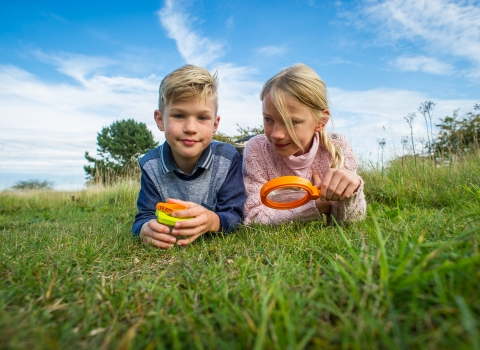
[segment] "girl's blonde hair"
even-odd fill
[[[317,73],[311,68],[303,64],[296,64],[283,70],[266,82],[261,93],[260,97],[262,101],[269,92],[274,105],[282,117],[288,132],[295,144],[303,149],[303,147],[295,134],[292,119],[287,107],[286,99],[291,96],[308,107],[317,122],[327,122],[328,118],[322,113],[328,106],[326,86]],[[332,168],[343,168],[344,157],[340,148],[331,141],[327,134],[325,126],[319,133],[320,141],[327,150],[332,155]]]

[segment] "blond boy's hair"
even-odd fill
[[[217,72],[212,76],[208,70],[204,68],[191,65],[186,65],[165,76],[160,85],[159,90],[158,110],[163,112],[165,107],[176,101],[186,101],[200,98],[206,100],[210,98],[215,102],[215,114],[217,113],[218,107],[218,83]]]
[[[286,100],[288,97],[292,97],[308,107],[316,121],[327,123],[328,119],[322,112],[328,108],[328,100],[327,96],[326,85],[313,69],[303,64],[296,64],[283,70],[266,82],[261,93],[260,97],[262,101],[269,92],[274,105],[282,117],[288,132],[295,144],[303,149],[303,147],[295,134],[292,119],[287,107]],[[344,157],[341,149],[329,139],[325,126],[319,133],[320,141],[332,156],[332,168],[343,168]]]

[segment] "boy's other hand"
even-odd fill
[[[186,218],[191,217],[194,219],[177,222],[172,232],[173,235],[184,236],[188,236],[187,239],[178,240],[177,244],[181,246],[183,245],[187,245],[195,240],[203,234],[207,232],[217,232],[220,228],[220,219],[217,214],[196,203],[183,201],[176,199],[172,199],[168,198],[166,202],[185,205],[188,209],[176,211],[171,215],[180,218]]]
[[[139,235],[141,240],[146,243],[163,249],[169,249],[173,247],[176,241],[176,238],[169,234],[170,230],[169,227],[159,223],[156,219],[153,219],[143,224]]]

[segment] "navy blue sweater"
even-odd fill
[[[139,162],[141,169],[141,187],[137,202],[138,211],[132,229],[133,234],[138,236],[144,223],[156,218],[155,213],[157,202],[166,202],[167,198],[173,198],[197,203],[216,213],[220,219],[220,232],[228,233],[235,229],[243,220],[244,203],[246,196],[242,173],[241,157],[232,145],[222,142],[212,141],[208,147],[203,151],[191,175],[186,175],[176,166],[170,145],[166,142],[146,154]]]

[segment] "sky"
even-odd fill
[[[283,69],[296,63],[303,63],[313,68],[327,84],[332,120],[327,127],[331,131],[346,135],[363,164],[375,164],[380,158],[379,139],[386,138],[385,155],[391,157],[402,153],[401,138],[411,132],[403,117],[417,110],[421,103],[430,100],[436,103],[433,112],[434,123],[457,110],[460,115],[471,112],[480,98],[480,0],[392,0],[322,1],[318,0],[264,1],[245,0],[165,1],[3,1],[0,13],[0,190],[23,180],[35,179],[52,181],[57,189],[80,189],[85,183],[85,150],[95,156],[97,132],[117,120],[132,118],[147,125],[158,142],[165,139],[154,123],[153,115],[158,99],[158,86],[165,75],[188,63],[203,66],[220,76],[219,97],[220,132],[235,136],[238,127],[256,127],[263,123],[259,94],[265,81]],[[427,135],[423,116],[419,114],[412,125],[416,144]]]

